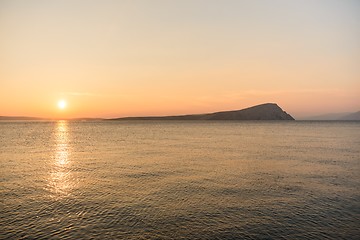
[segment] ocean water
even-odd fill
[[[52,122],[2,121],[0,128],[0,239],[360,239],[360,122],[304,122],[300,121],[248,122],[137,121],[129,122],[100,121],[88,122],[57,121]]]

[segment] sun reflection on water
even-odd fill
[[[69,159],[70,153],[69,138],[68,121],[58,121],[56,124],[56,128],[54,132],[55,138],[55,152],[53,160],[51,172],[49,181],[50,189],[52,197],[59,198],[69,196],[74,186],[74,180],[72,176],[71,169],[71,162]]]
[[[68,129],[67,122],[65,121],[60,121],[57,123],[56,138],[56,157],[55,157],[57,165],[65,165],[67,162],[68,164]]]

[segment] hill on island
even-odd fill
[[[189,115],[167,116],[161,116],[139,117],[128,117],[109,119],[110,120],[295,120],[293,117],[281,109],[277,104],[273,103],[267,103],[240,110],[228,111],[217,112],[213,113],[199,114]]]

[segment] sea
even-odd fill
[[[314,121],[0,121],[0,239],[360,239],[360,122]]]

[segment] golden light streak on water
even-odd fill
[[[50,187],[51,197],[58,198],[62,198],[70,195],[72,190],[74,186],[73,177],[70,169],[71,163],[69,159],[70,153],[69,139],[68,122],[66,121],[58,121],[56,124],[56,128],[54,132],[55,138],[55,149],[54,158],[52,164],[53,165],[51,170],[49,182]]]

